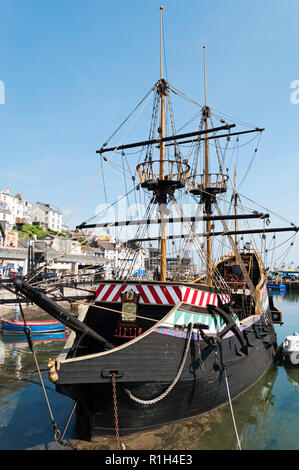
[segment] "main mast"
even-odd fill
[[[234,212],[236,217],[235,222],[235,233],[236,231],[235,238],[235,242],[236,248],[237,250],[238,242],[238,237],[237,233],[238,229],[238,222],[237,218],[238,212],[238,196],[236,188],[236,179],[237,175],[236,164],[234,167],[234,192],[232,198],[234,201]]]
[[[159,208],[162,220],[161,229],[160,264],[160,280],[164,283],[166,280],[166,247],[167,227],[165,222],[162,221],[167,217],[166,208],[167,199],[162,198],[159,202]],[[160,127],[161,131],[160,133],[161,139],[165,138],[165,88],[163,78],[163,54],[162,50],[163,48],[162,44],[163,36],[163,8],[161,5],[160,10],[160,81],[159,92],[161,100],[161,120]],[[165,143],[162,139],[160,146],[160,180],[163,181],[165,176]]]

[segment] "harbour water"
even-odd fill
[[[274,364],[254,387],[232,402],[237,431],[235,430],[230,407],[226,406],[211,413],[150,432],[128,437],[121,437],[121,441],[127,450],[233,450],[238,448],[237,441],[238,436],[242,450],[299,450],[299,367],[289,367]],[[3,336],[0,341],[0,450],[67,450],[54,439],[51,417],[38,374],[31,371],[37,368],[24,337],[24,342],[16,342],[14,338],[8,339]],[[48,381],[46,369],[49,357],[55,357],[63,347],[65,339],[59,338],[49,342],[36,342],[34,347],[43,379],[51,411],[60,431],[63,431],[73,405],[73,400],[56,393],[54,385]],[[274,295],[274,305],[282,311],[284,324],[276,327],[279,345],[289,334],[299,330],[299,290],[293,290],[283,295]],[[116,450],[114,437],[99,439],[92,444],[79,438],[74,417],[65,433],[65,440],[69,440],[84,449]]]

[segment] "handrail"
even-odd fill
[[[156,181],[182,181],[186,182],[187,180],[190,169],[190,166],[186,163],[180,161],[172,160],[163,160],[163,163],[169,167],[168,169],[169,171],[167,175],[167,172],[161,180],[159,172],[158,170],[155,174],[154,167],[160,165],[162,160],[150,160],[141,163],[137,165],[136,169],[139,177],[140,183],[143,184],[147,181],[153,180]],[[173,171],[176,163],[177,167],[177,173]]]

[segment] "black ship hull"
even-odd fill
[[[249,318],[240,328],[246,347],[244,348],[237,337],[231,331],[217,344],[209,344],[203,340],[198,341],[199,335],[193,333],[188,347],[188,336],[174,330],[154,327],[146,334],[130,343],[104,353],[70,359],[63,362],[58,373],[57,391],[70,397],[78,403],[77,415],[81,426],[91,438],[96,436],[115,433],[115,410],[117,409],[119,433],[123,435],[148,430],[205,413],[227,403],[229,399],[227,385],[228,383],[230,396],[234,398],[255,384],[266,370],[272,361],[277,348],[275,331],[272,324],[266,326],[259,316]],[[113,397],[112,374],[114,374],[116,386],[116,401]],[[185,353],[186,361],[180,373]]]

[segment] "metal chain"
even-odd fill
[[[117,403],[116,388],[115,373],[112,373],[112,381],[113,401],[114,412],[115,426],[115,434],[116,444],[117,450],[121,450],[121,447],[119,433],[119,427],[118,416]]]

